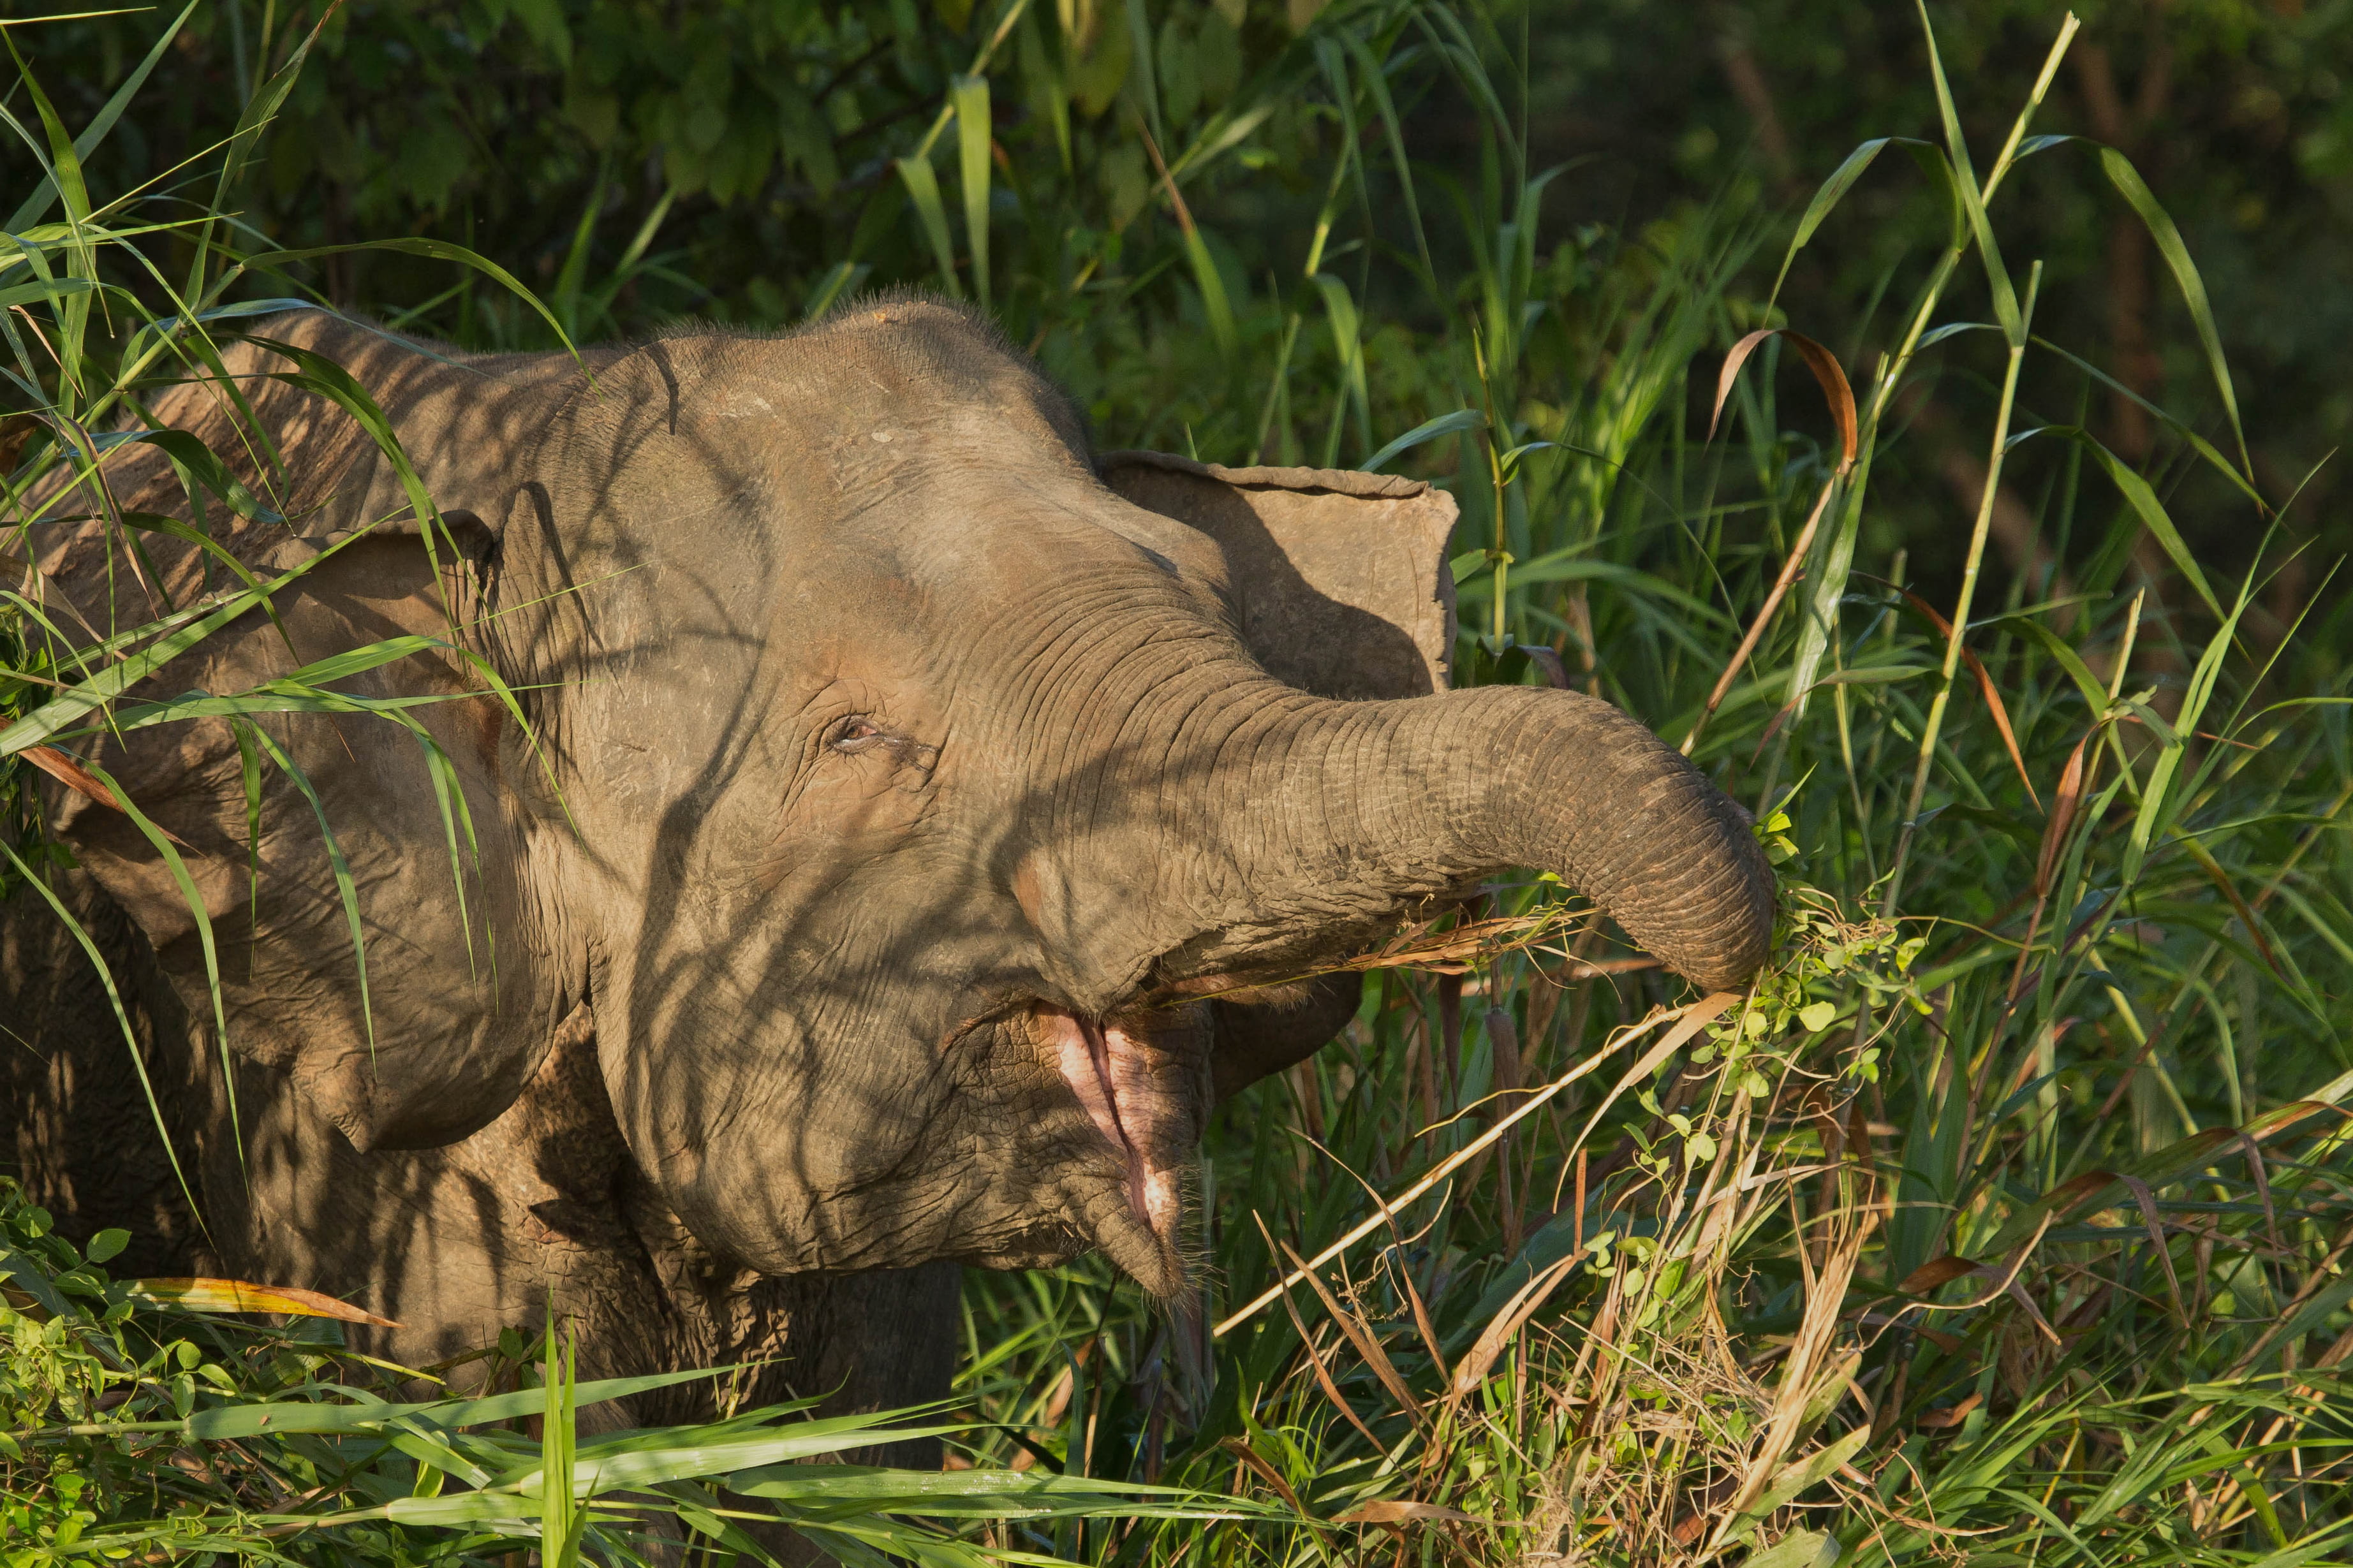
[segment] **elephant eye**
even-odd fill
[[[887,732],[872,721],[862,716],[852,716],[838,722],[828,743],[836,750],[849,752],[861,751],[884,739]]]

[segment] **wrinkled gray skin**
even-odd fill
[[[942,304],[872,301],[783,340],[705,334],[588,353],[595,388],[564,355],[446,360],[317,314],[262,329],[338,359],[375,392],[453,528],[438,580],[414,524],[380,530],[319,566],[280,606],[301,658],[446,623],[525,695],[545,760],[490,697],[415,710],[460,772],[480,847],[461,917],[440,820],[415,742],[375,719],[271,721],[320,791],[364,910],[374,1042],[311,807],[274,774],[266,790],[256,941],[237,748],[217,720],[148,731],[98,754],[190,854],[220,944],[251,1198],[231,1142],[195,922],[153,852],[122,816],[59,791],[56,821],[87,872],[68,881],[115,956],[208,1208],[209,1244],[175,1214],[123,1051],[79,960],[22,897],[6,910],[0,1012],[34,1049],[0,1052],[19,1163],[54,1207],[160,1237],[144,1258],[330,1290],[402,1323],[365,1342],[412,1365],[456,1353],[555,1307],[582,1320],[584,1376],[783,1352],[754,1397],[834,1388],[853,1406],[938,1395],[952,1368],[958,1263],[1040,1267],[1097,1247],[1157,1294],[1180,1295],[1181,1175],[1213,1099],[1308,1054],[1354,1010],[1352,984],[1292,984],[1240,1003],[1194,999],[1331,961],[1513,865],[1554,869],[1701,987],[1736,985],[1765,956],[1771,883],[1741,812],[1642,727],[1598,700],[1539,689],[1442,691],[1451,607],[1439,584],[1452,503],[1410,481],[1299,470],[1224,471],[1143,454],[1095,460],[1065,399],[984,328]],[[399,483],[345,417],[261,374],[291,367],[248,345],[229,357],[292,476],[294,527],[212,523],[251,564],[281,567],[403,504]],[[293,662],[267,621],[249,616],[170,676],[168,690],[244,689]],[[373,694],[480,691],[479,674],[429,653],[346,682]],[[136,452],[109,468],[121,507],[185,513],[168,468]],[[43,554],[59,586],[98,618],[100,552],[86,533]],[[231,449],[219,389],[196,384],[163,399],[165,417]],[[183,599],[203,585],[198,564],[147,540]]]

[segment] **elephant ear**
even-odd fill
[[[527,939],[524,854],[543,812],[532,795],[533,753],[475,662],[438,646],[336,679],[340,692],[393,702],[430,741],[382,716],[263,713],[243,736],[217,721],[167,723],[111,738],[91,756],[176,844],[188,883],[130,816],[85,793],[54,795],[56,831],[147,941],[192,1022],[207,1034],[214,1012],[206,937],[214,947],[231,1050],[280,1075],[360,1149],[432,1146],[459,1139],[500,1115],[542,1061],[565,998],[550,956]],[[502,517],[495,483],[450,464],[419,465],[445,508],[429,552],[415,521],[384,522],[354,540],[350,523],[371,489],[394,491],[369,442],[350,442],[294,388],[252,379],[254,413],[319,497],[298,535],[277,524],[219,531],[248,565],[263,573],[318,562],[273,598],[278,618],[242,617],[170,666],[157,697],[194,686],[217,694],[250,690],[307,661],[399,636],[448,644],[450,616],[468,622],[492,605],[500,567],[498,533],[458,500]],[[127,510],[188,512],[176,479],[160,457],[134,452],[116,475]],[[415,403],[385,395],[395,378],[358,343],[347,354],[416,453],[432,456]],[[182,388],[158,405],[163,417],[233,458],[239,450],[196,388]],[[64,587],[103,604],[104,540],[87,529],[63,553]],[[171,539],[157,539],[149,554],[181,603],[202,591],[205,559]],[[269,363],[243,347],[227,356],[231,374],[251,375]]]
[[[1458,511],[1451,497],[1417,479],[1344,470],[1265,468],[1229,468],[1150,451],[1117,451],[1097,464],[1103,484],[1132,503],[1195,528],[1214,541],[1226,561],[1228,591],[1244,640],[1264,668],[1287,683],[1328,698],[1408,698],[1446,689],[1454,630],[1454,591],[1445,555]]]

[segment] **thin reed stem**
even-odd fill
[[[2021,333],[2010,346],[1980,498],[1944,652],[1937,687],[1924,725],[1905,811],[1882,901],[1882,918],[1893,918],[1896,911],[1917,823],[1961,657],[1986,544],[1989,534],[2015,404],[2017,386],[2042,277],[2042,262],[2034,262],[2021,309]]]

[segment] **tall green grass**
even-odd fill
[[[1204,1157],[1210,1331],[1159,1318],[1092,1263],[1039,1277],[971,1277],[965,1390],[1014,1431],[976,1458],[1231,1489],[1293,1511],[1293,1523],[1071,1524],[1024,1542],[1093,1561],[1641,1562],[2329,1562],[2353,1547],[2343,1363],[2353,1349],[2346,984],[2353,952],[2342,609],[2280,600],[2273,575],[2296,548],[2291,498],[2258,490],[2203,285],[2159,201],[2119,154],[2039,132],[2033,101],[1975,147],[1931,48],[1944,123],[1862,143],[1769,250],[1738,202],[1606,247],[1535,244],[1548,173],[1525,167],[1503,40],[1475,10],[1415,6],[1393,31],[1358,17],[1340,117],[1366,127],[1433,65],[1484,113],[1484,180],[1444,203],[1403,199],[1420,172],[1350,162],[1332,187],[1368,214],[1452,212],[1471,268],[1441,279],[1391,226],[1360,231],[1425,298],[1410,379],[1343,353],[1311,381],[1284,354],[1318,306],[1344,346],[1367,331],[1324,274],[1241,316],[1273,437],[1193,430],[1204,458],[1394,458],[1450,481],[1460,503],[1458,680],[1565,681],[1616,700],[1685,748],[1760,816],[1785,879],[1779,955],[1753,994],[1706,1015],[1589,924],[1528,947],[1492,942],[1456,973],[1377,972],[1345,1040],[1223,1112]],[[2001,202],[2031,158],[2139,215],[2168,264],[2213,391],[2200,422],[2158,411],[2168,445],[2141,474],[2103,447],[2080,412],[2113,384],[2098,366],[2033,332],[2041,266],[2001,254]],[[1779,279],[1840,234],[1840,199],[1861,179],[1926,178],[1948,211],[1856,319],[1790,322],[1774,306]],[[1873,497],[1946,480],[1913,430],[1932,400],[1970,423],[1974,485],[1947,502],[1953,541],[1873,540]],[[2233,508],[2248,544],[2234,581],[2189,553],[2171,508]],[[1558,889],[1506,881],[1472,911],[1534,931]],[[2029,520],[2014,568],[1988,557],[2002,508]],[[1106,421],[1116,442],[1159,426],[1159,409],[1129,405]],[[1907,542],[1957,570],[1907,582]],[[2057,20],[2038,101],[2077,29]]]
[[[1371,463],[1436,477],[1458,498],[1459,682],[1559,680],[1616,700],[1689,752],[1757,815],[1784,879],[1779,955],[1749,996],[1696,1005],[1548,884],[1503,880],[1478,900],[1479,942],[1427,932],[1423,961],[1375,970],[1344,1039],[1221,1112],[1201,1161],[1205,1311],[1163,1315],[1094,1259],[1051,1272],[969,1278],[959,1462],[988,1477],[1060,1475],[1229,1494],[1246,1517],[999,1517],[958,1527],[978,1547],[1096,1562],[1626,1563],[1883,1561],[2300,1563],[2353,1548],[2343,1363],[2353,1351],[2353,1164],[2338,1105],[2353,1089],[2342,998],[2353,956],[2343,609],[2281,596],[2297,514],[2254,482],[2204,288],[2158,198],[2119,156],[2049,134],[2032,102],[1987,121],[1937,67],[1941,124],[1874,129],[1791,225],[1741,192],[1638,234],[1553,235],[1546,206],[1577,174],[1530,166],[1514,15],[1409,0],[1334,5],[1228,103],[1173,126],[1143,85],[1125,101],[1158,217],[1123,238],[1081,222],[1086,166],[993,163],[989,85],[1052,75],[1062,57],[1017,3],[893,171],[938,280],[987,296],[1091,409],[1106,445],[1158,445],[1227,462]],[[2177,416],[2144,472],[2119,464],[2084,420],[2112,389],[2101,366],[2035,334],[2041,268],[2002,250],[2004,203],[2028,180],[2075,181],[2144,221],[2168,264],[2209,396]],[[1843,319],[1785,320],[1778,279],[1854,237],[1841,199],[1859,181],[1924,180],[1944,213],[1883,280]],[[1301,253],[1265,277],[1245,276],[1216,231],[1220,203],[1292,202]],[[1478,114],[1479,166],[1451,175],[1410,163],[1401,127],[1440,98]],[[1326,156],[1295,193],[1261,192],[1242,158],[1276,105]],[[566,264],[554,312],[581,328],[617,321],[638,243],[610,278]],[[2190,555],[2173,520],[2190,507],[2242,520],[2231,569]],[[1946,538],[1890,538],[1880,524],[1894,495],[1942,501]],[[868,280],[847,265],[812,309]],[[2048,84],[2075,28],[2054,18]]]
[[[581,1412],[637,1393],[727,1376],[726,1368],[576,1383],[571,1336],[554,1325],[417,1372],[346,1352],[338,1322],[365,1316],[314,1294],[206,1280],[111,1280],[102,1265],[128,1240],[124,1231],[101,1231],[84,1252],[55,1234],[50,1217],[0,1179],[0,1533],[10,1563],[256,1560],[294,1563],[473,1564],[534,1549],[547,1567],[672,1560],[698,1542],[706,1553],[768,1560],[780,1522],[844,1563],[902,1560],[976,1568],[987,1559],[940,1521],[1233,1514],[1238,1508],[1176,1491],[1043,1473],[968,1471],[946,1476],[839,1462],[846,1450],[965,1431],[969,1422],[933,1409],[814,1418],[813,1399],[738,1412],[703,1426],[581,1432]],[[253,1329],[221,1313],[288,1313],[289,1329]]]

